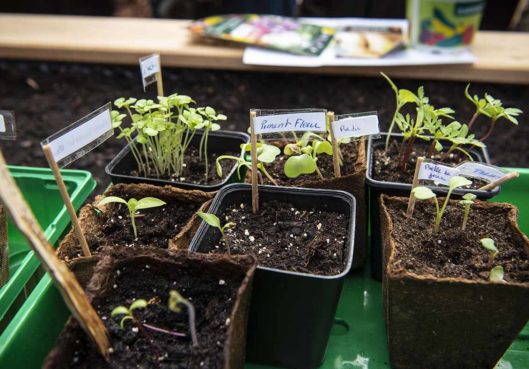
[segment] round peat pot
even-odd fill
[[[344,225],[348,230],[343,270],[339,274],[327,276],[293,272],[268,267],[258,266],[254,281],[248,327],[247,357],[249,361],[285,368],[306,369],[318,367],[323,361],[344,279],[351,267],[353,261],[356,201],[352,195],[343,191],[272,186],[259,186],[260,203],[276,200],[289,203],[299,209],[310,209],[341,213],[348,215],[348,221]],[[214,199],[209,211],[220,217],[229,206],[245,203],[251,206],[251,185],[233,184],[222,188]],[[190,251],[207,252],[219,241],[221,235],[218,230],[202,222],[190,246]]]
[[[373,172],[374,150],[384,146],[387,133],[381,133],[382,138],[376,141],[371,137],[369,137],[367,151],[367,159],[366,182],[369,191],[369,207],[371,234],[370,238],[372,275],[374,279],[381,280],[383,271],[382,258],[382,252],[380,228],[380,214],[379,199],[381,194],[385,194],[389,196],[394,196],[409,197],[412,188],[411,183],[393,182],[388,182],[375,179]],[[480,199],[487,199],[491,198],[499,193],[501,187],[497,187],[491,191],[477,190],[462,190],[456,189],[453,193],[452,198],[456,198],[466,193],[473,193]],[[476,148],[468,151],[476,162],[491,163],[486,148]],[[447,193],[449,187],[435,186],[428,186],[437,194],[443,196]],[[403,134],[391,134],[395,138],[402,138]]]
[[[196,189],[204,191],[216,191],[227,184],[234,182],[241,182],[244,178],[244,173],[241,169],[241,177],[239,180],[236,169],[236,162],[222,180],[214,184],[197,184],[185,182],[180,182],[163,179],[130,175],[131,172],[137,169],[137,164],[132,154],[130,145],[126,145],[118,154],[105,168],[106,173],[111,177],[113,183],[146,183],[158,185],[170,185],[186,189]],[[222,155],[230,151],[240,153],[243,151],[240,145],[250,142],[250,137],[246,134],[241,132],[223,131],[209,132],[208,145],[208,153]],[[194,136],[191,142],[190,147],[198,148],[202,135],[202,131],[197,131]]]

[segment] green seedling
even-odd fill
[[[185,337],[186,335],[178,332],[172,331],[149,324],[142,322],[134,316],[134,310],[146,308],[148,307],[147,301],[143,299],[138,299],[133,301],[131,305],[128,308],[124,306],[119,306],[113,309],[111,313],[111,317],[121,316],[120,325],[121,329],[125,329],[125,322],[129,320],[133,322],[138,328],[142,334],[146,336],[149,342],[151,341],[145,330],[146,329],[156,332],[166,334],[177,337]]]
[[[502,266],[495,266],[490,270],[489,277],[489,281],[494,282],[505,282],[504,277],[504,271]]]
[[[283,152],[289,157],[285,163],[284,168],[284,173],[289,178],[296,178],[302,175],[316,172],[321,179],[325,179],[324,178],[317,164],[319,154],[326,154],[332,156],[333,154],[332,146],[330,142],[317,135],[310,132],[306,132],[301,139],[294,144],[290,144],[286,145]]]
[[[495,245],[495,241],[490,238],[484,238],[480,240],[482,247],[489,251],[489,264],[492,265],[495,259],[499,252]]]
[[[278,184],[266,169],[265,164],[272,163],[281,152],[280,149],[273,145],[262,143],[257,143],[256,150],[257,148],[257,169],[269,179],[276,187]],[[241,179],[240,168],[245,167],[250,170],[252,169],[252,164],[245,159],[246,154],[251,151],[251,144],[241,144],[242,151],[241,156],[237,157],[229,155],[223,155],[218,157],[216,161],[216,167],[217,173],[221,178],[223,175],[220,163],[221,160],[233,160],[237,162],[237,171],[239,179]]]
[[[200,218],[201,218],[209,225],[213,227],[218,229],[221,233],[222,237],[224,238],[226,229],[234,227],[236,224],[233,222],[228,222],[223,225],[225,226],[221,226],[221,223],[219,218],[214,214],[210,213],[205,213],[200,211],[196,213]],[[230,254],[230,249],[228,243],[225,239],[225,243],[227,248],[228,254]]]
[[[169,298],[168,306],[170,310],[177,313],[181,313],[181,305],[185,306],[188,313],[190,332],[192,340],[193,346],[198,346],[198,340],[197,336],[195,318],[196,318],[195,309],[192,303],[183,297],[179,292],[175,290],[171,290]]]
[[[516,125],[518,124],[517,116],[523,113],[523,111],[517,108],[508,108],[504,107],[502,101],[493,97],[485,92],[484,98],[480,98],[478,95],[470,96],[469,89],[470,85],[467,85],[465,92],[465,97],[475,105],[476,109],[469,123],[469,130],[473,126],[480,114],[490,118],[490,123],[489,128],[485,134],[479,141],[483,142],[488,139],[494,130],[497,120],[503,118]]]
[[[460,204],[464,207],[464,214],[461,229],[463,232],[466,228],[466,227],[468,220],[471,205],[473,205],[476,198],[476,195],[475,195],[471,193],[468,193],[464,195],[462,200],[460,200]]]
[[[136,212],[140,210],[162,206],[166,204],[165,202],[159,199],[152,197],[146,197],[139,200],[132,198],[127,201],[119,197],[115,196],[107,196],[101,200],[97,205],[100,206],[111,203],[121,203],[126,205],[129,211],[129,215],[130,217],[134,235],[134,240],[138,239],[136,224],[135,222]]]
[[[424,200],[433,199],[436,207],[436,216],[433,229],[434,234],[439,232],[440,225],[451,195],[454,189],[462,187],[471,185],[473,183],[471,181],[463,177],[459,176],[455,176],[450,179],[449,184],[449,188],[444,202],[441,209],[438,200],[436,194],[427,187],[421,186],[415,187],[412,191],[413,196],[419,200]]]

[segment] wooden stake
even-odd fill
[[[335,177],[341,177],[340,159],[339,155],[340,153],[338,144],[334,135],[332,124],[334,121],[334,112],[327,112],[327,122],[329,129],[330,134],[333,153],[333,164]]]
[[[55,254],[55,250],[48,242],[41,228],[24,199],[8,170],[3,156],[0,151],[0,198],[11,215],[15,224],[24,235],[45,269],[50,275],[71,312],[92,340],[103,357],[108,361],[110,344],[107,330],[99,316],[90,303],[87,297],[74,275],[68,268]]]
[[[500,185],[515,178],[519,177],[519,173],[518,171],[514,171],[509,173],[502,177],[478,189],[481,190],[491,190]]]
[[[164,96],[163,82],[162,78],[161,65],[160,66],[160,71],[155,74],[156,75],[157,85],[157,96]]]
[[[83,250],[83,255],[87,257],[92,255],[88,245],[85,237],[82,231],[77,217],[76,212],[72,204],[71,200],[57,164],[50,149],[49,145],[44,145],[43,150],[52,171],[56,180],[62,199],[66,206],[68,213],[69,213],[74,231],[81,246],[82,252]]]
[[[7,224],[6,213],[2,204],[0,202],[0,289],[9,279],[9,260],[8,237]]]
[[[251,145],[251,149],[252,169],[251,173],[252,195],[252,210],[253,214],[259,214],[259,200],[258,185],[257,152],[257,140],[254,128],[254,119],[256,116],[256,111],[250,111],[250,123]]]
[[[419,182],[419,175],[422,164],[424,160],[424,157],[418,157],[417,159],[414,176],[412,184],[412,188],[409,196],[409,200],[406,215],[407,217],[411,217],[413,214],[415,204],[416,200],[414,195],[413,193],[413,189],[418,186]]]

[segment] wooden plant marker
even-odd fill
[[[331,138],[332,149],[333,153],[333,163],[334,173],[335,177],[341,177],[340,159],[339,156],[340,155],[339,150],[338,144],[333,130],[332,123],[334,120],[334,112],[327,112],[327,125],[328,125]]]
[[[8,170],[3,156],[0,151],[0,198],[11,215],[15,224],[28,240],[35,253],[61,293],[69,309],[96,346],[101,355],[108,361],[110,344],[107,330],[97,313],[90,303],[86,295],[74,275],[68,268],[55,254],[55,250],[48,242],[41,228],[24,199],[20,191]]]
[[[257,156],[257,140],[255,132],[254,121],[256,115],[256,111],[250,111],[250,123],[251,145],[251,154],[252,166],[251,175],[252,197],[252,210],[253,214],[259,214],[259,196],[258,189]]]
[[[419,185],[419,175],[421,168],[422,165],[425,158],[423,157],[418,157],[417,159],[412,186],[409,198],[408,207],[407,206],[406,216],[410,218],[413,214],[416,199],[413,193],[413,189]]]
[[[145,91],[146,87],[156,81],[157,87],[157,96],[164,96],[163,82],[162,78],[161,63],[159,54],[151,54],[153,55],[146,56],[139,59],[140,68],[142,77],[142,81],[144,90]]]
[[[515,178],[519,178],[519,173],[518,171],[514,171],[509,173],[502,177],[494,181],[489,183],[486,185],[478,189],[480,190],[491,190],[500,185]]]

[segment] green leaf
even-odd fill
[[[314,149],[316,155],[319,154],[324,153],[328,155],[333,155],[333,152],[331,143],[327,141],[313,141]]]
[[[220,220],[215,214],[207,213],[205,213],[200,211],[196,213],[200,218],[201,218],[209,225],[216,228],[221,229],[221,225]]]
[[[124,306],[119,306],[115,308],[114,308],[111,313],[111,317],[114,317],[118,315],[130,315],[130,313],[129,309]]]
[[[166,204],[167,203],[157,198],[151,197],[146,197],[141,199],[140,199],[135,207],[137,210],[144,209],[152,208],[162,206]]]
[[[306,154],[302,154],[302,155],[290,157],[286,162],[284,168],[284,172],[287,177],[292,178],[296,178],[303,174],[310,174],[316,172],[317,166],[314,160],[311,156]]]
[[[436,197],[436,195],[432,190],[427,187],[421,186],[417,186],[419,187],[415,187],[412,191],[413,195],[419,200],[425,200],[430,199]]]
[[[275,159],[281,152],[281,150],[277,147],[272,145],[266,144],[265,144],[257,151],[260,151],[258,157],[257,155],[257,159],[261,162],[268,163],[272,163]]]
[[[119,197],[115,196],[106,196],[108,197],[104,197],[97,205],[98,206],[107,205],[105,204],[114,203],[124,203],[122,204],[128,205],[127,201]]]
[[[484,238],[480,240],[481,245],[487,250],[491,252],[495,255],[498,253],[498,249],[496,248],[494,240],[493,240],[490,238]]]
[[[461,197],[463,198],[463,199],[468,201],[472,201],[476,199],[477,196],[475,194],[471,193],[467,193]]]
[[[143,129],[143,133],[144,133],[149,136],[154,136],[158,135],[158,131],[150,127],[147,127]]]
[[[399,99],[402,103],[412,103],[418,101],[418,99],[416,95],[412,92],[409,90],[405,89],[401,89],[398,91]]]
[[[460,176],[455,176],[449,179],[449,188],[453,190],[453,189],[466,186],[470,186],[472,183],[473,182],[464,177]]]
[[[129,315],[125,316],[120,320],[120,326],[123,330],[124,328],[124,323],[128,320],[133,320],[133,317]]]
[[[443,149],[443,145],[438,141],[436,141],[435,146],[435,150],[439,152],[441,152]]]
[[[300,153],[300,149],[299,148],[296,144],[286,144],[284,147],[283,152],[285,155],[290,156]]]
[[[490,270],[489,279],[492,282],[505,282],[504,279],[504,271],[502,266],[496,266]]]
[[[142,308],[146,308],[148,304],[146,300],[142,299],[137,299],[131,304],[129,310],[132,311],[136,309]]]

